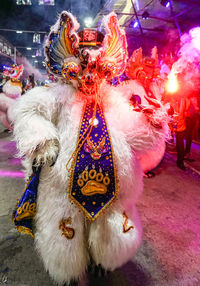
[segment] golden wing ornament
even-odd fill
[[[114,12],[111,12],[106,18],[106,23],[105,25],[106,33],[102,46],[100,62],[101,62],[101,69],[104,73],[107,78],[111,78],[119,76],[124,72],[126,65],[128,57],[127,47],[127,43],[125,31],[120,28],[118,23],[117,16]]]
[[[77,63],[76,57],[75,57],[78,53],[79,38],[76,31],[79,29],[79,24],[74,16],[70,12],[64,11],[60,14],[59,18],[54,26],[53,25],[46,41],[45,46],[46,65],[49,72],[54,74],[54,75],[62,77],[62,71],[63,67],[69,62]]]

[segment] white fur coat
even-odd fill
[[[43,163],[38,191],[35,239],[36,247],[43,260],[45,267],[53,278],[58,284],[69,283],[71,279],[80,279],[87,269],[90,257],[104,268],[111,271],[125,263],[132,258],[140,244],[142,232],[140,222],[135,205],[143,188],[143,174],[137,156],[146,150],[157,150],[159,143],[167,135],[167,114],[163,106],[159,110],[155,110],[151,118],[147,117],[144,113],[131,110],[129,104],[132,87],[113,87],[107,84],[103,84],[100,91],[102,104],[113,146],[119,178],[119,193],[118,200],[112,204],[108,210],[93,222],[89,223],[80,209],[71,202],[67,194],[69,177],[66,168],[66,163],[75,149],[84,103],[91,99],[76,91],[73,86],[55,82],[48,87],[37,87],[23,95],[18,101],[15,108],[15,118],[14,133],[19,151],[21,156],[25,156],[24,164],[28,175],[30,175],[33,159],[36,158],[38,164]],[[62,236],[59,226],[59,221],[63,218],[71,218],[71,226],[75,232],[74,238],[69,240]],[[128,219],[127,226],[134,226],[128,232],[122,232],[125,219],[122,213],[126,213]],[[152,120],[161,123],[162,128],[156,128],[151,124]],[[51,162],[57,157],[56,163],[50,168]],[[133,88],[137,85],[132,80],[131,84]]]

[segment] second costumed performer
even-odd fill
[[[142,230],[140,221],[135,206],[143,188],[142,171],[135,154],[143,150],[156,149],[158,141],[165,137],[167,132],[167,114],[164,107],[157,101],[149,100],[148,106],[143,106],[139,112],[130,107],[130,100],[125,96],[126,86],[123,90],[110,85],[109,80],[124,73],[127,62],[127,45],[125,33],[119,26],[116,15],[112,13],[107,16],[105,20],[106,36],[95,30],[86,29],[78,33],[79,25],[73,15],[63,10],[58,20],[52,28],[45,46],[46,61],[49,72],[55,75],[60,80],[45,87],[36,87],[19,99],[15,109],[15,119],[14,132],[20,154],[25,157],[24,165],[26,166],[27,176],[31,176],[32,166],[35,173],[31,178],[28,186],[13,215],[17,230],[33,235],[35,239],[35,245],[42,259],[46,269],[58,285],[69,284],[73,281],[80,282],[91,262],[105,270],[112,271],[132,259],[141,242]]]

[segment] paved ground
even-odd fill
[[[90,279],[90,286],[200,286],[200,234],[199,230],[200,220],[200,177],[197,171],[200,171],[200,152],[197,145],[194,145],[192,151],[197,161],[188,164],[186,172],[178,169],[175,164],[176,154],[172,153],[166,153],[162,162],[156,170],[156,176],[150,179],[144,178],[145,186],[143,194],[138,205],[138,209],[143,223],[143,243],[133,260],[114,272],[109,274],[104,280]],[[14,157],[15,151],[15,144],[9,140],[12,138],[5,133],[1,133],[0,136],[0,285],[19,286],[55,286],[43,268],[43,266],[34,250],[34,243],[32,238],[18,234],[14,228],[11,219],[11,214],[17,199],[23,191],[24,185],[22,168],[19,160]],[[169,148],[172,151],[173,146]]]

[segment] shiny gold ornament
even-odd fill
[[[59,226],[59,228],[62,232],[62,237],[63,235],[68,239],[73,239],[73,238],[75,234],[75,230],[71,227],[67,226],[68,224],[70,225],[72,224],[72,220],[71,217],[66,218],[68,219],[64,219],[64,218],[60,221]]]
[[[128,217],[124,211],[123,216],[125,220],[123,226],[123,232],[125,233],[129,231],[135,227],[133,226],[132,225],[128,227],[127,224],[128,226]]]
[[[62,75],[65,79],[70,80],[76,79],[80,71],[80,68],[78,64],[74,62],[68,62],[63,64],[62,71],[61,70]]]
[[[100,68],[100,72],[102,77],[108,79],[112,79],[112,78],[117,76],[119,72],[119,71],[115,63],[107,62],[107,61],[103,63]]]
[[[86,196],[90,196],[96,194],[105,194],[107,191],[107,187],[110,183],[110,179],[108,176],[104,176],[101,172],[97,173],[98,172],[94,169],[92,169],[88,172],[87,170],[82,171],[81,178],[78,179],[77,182],[78,185],[81,189],[82,194]]]

